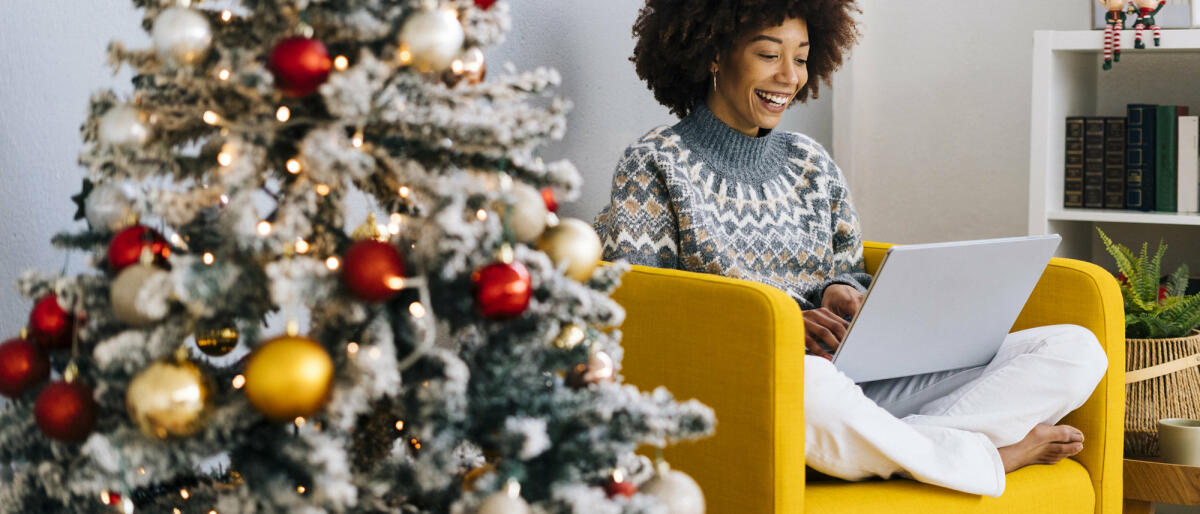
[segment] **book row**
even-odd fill
[[[1140,104],[1128,104],[1126,117],[1073,116],[1066,119],[1064,190],[1064,208],[1118,209],[1178,213],[1200,213],[1200,117],[1189,115],[1187,106]]]

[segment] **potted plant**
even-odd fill
[[[1155,253],[1150,256],[1147,243],[1143,243],[1137,255],[1123,245],[1113,242],[1101,229],[1097,229],[1106,249],[1116,261],[1121,291],[1124,299],[1126,335],[1126,390],[1125,451],[1128,456],[1158,456],[1157,421],[1166,418],[1200,418],[1200,329],[1200,294],[1188,296],[1184,294],[1188,280],[1188,266],[1182,265],[1167,278],[1161,275],[1161,262],[1167,248],[1161,241]]]

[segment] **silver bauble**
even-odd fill
[[[135,218],[132,206],[132,198],[123,186],[106,183],[96,186],[89,194],[85,202],[85,212],[89,225],[94,229],[104,231],[117,231],[132,224]]]
[[[198,61],[205,56],[211,46],[213,34],[209,21],[195,10],[181,7],[172,7],[162,11],[154,21],[151,37],[158,55],[164,60],[187,64]]]
[[[502,199],[496,209],[501,215],[506,217],[518,242],[533,243],[546,229],[548,211],[540,192],[532,187],[522,183],[515,183],[511,192],[511,213]]]
[[[668,514],[705,514],[705,502],[701,488],[689,475],[679,471],[672,470],[664,463],[660,463],[656,475],[646,482],[640,487],[639,492],[657,497],[667,508]]]
[[[118,105],[109,109],[99,120],[99,138],[101,142],[113,145],[142,145],[149,137],[149,129],[146,123],[146,117],[140,110],[128,105]]]
[[[170,305],[168,297],[170,291],[169,274],[161,269],[149,264],[136,264],[123,269],[111,284],[110,297],[113,314],[118,320],[135,327],[145,326],[162,319],[168,314]]]
[[[445,71],[461,53],[465,36],[463,28],[454,11],[448,10],[433,10],[427,9],[416,12],[409,17],[402,27],[399,37],[402,52],[406,50],[411,54],[412,63],[419,71],[426,72],[434,71],[439,72]]]

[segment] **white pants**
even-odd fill
[[[1005,473],[997,448],[1020,442],[1037,424],[1054,424],[1087,400],[1108,368],[1108,358],[1091,331],[1075,325],[1055,325],[1010,333],[992,361],[987,366],[857,384],[821,357],[805,356],[805,382],[806,464],[820,472],[848,480],[897,475],[973,494],[999,496],[1005,489]]]

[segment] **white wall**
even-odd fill
[[[80,2],[76,0],[2,1],[6,11],[0,22],[0,146],[0,339],[16,333],[25,322],[30,305],[16,294],[13,284],[22,271],[31,268],[58,273],[66,262],[64,254],[49,246],[52,233],[70,228],[75,207],[68,197],[78,191],[83,174],[75,162],[80,146],[78,132],[91,92],[105,86],[128,92],[128,72],[114,78],[104,64],[107,42],[116,38],[135,46],[147,44],[140,26],[141,14],[126,1]],[[512,1],[513,29],[504,45],[486,50],[491,72],[498,73],[507,60],[524,69],[545,65],[561,70],[564,80],[560,93],[575,102],[566,139],[544,148],[547,159],[570,158],[583,174],[586,186],[579,201],[564,206],[561,213],[590,221],[607,200],[613,168],[626,145],[656,125],[675,122],[666,109],[658,106],[633,71],[631,27],[641,0],[612,0],[605,2],[577,0]],[[829,146],[832,104],[828,95],[792,111],[782,127],[807,133]],[[69,271],[81,272],[87,261],[77,253]]]

